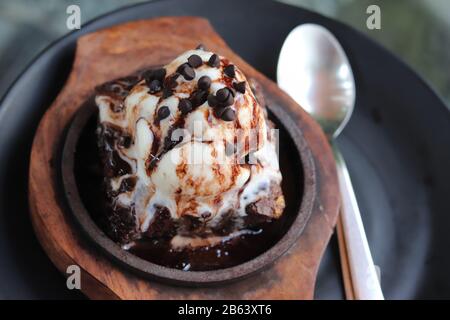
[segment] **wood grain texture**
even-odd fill
[[[79,39],[72,71],[64,87],[41,121],[34,140],[31,156],[29,176],[29,193],[32,223],[38,238],[50,258],[64,275],[68,265],[78,264],[82,271],[82,290],[88,297],[96,299],[312,299],[314,290],[314,285],[319,262],[335,226],[339,207],[339,196],[334,162],[331,150],[324,135],[319,127],[298,105],[271,81],[254,69],[233,52],[214,31],[206,19],[193,17],[166,17],[150,20],[130,22],[83,36]],[[59,179],[59,169],[55,164],[59,156],[65,129],[75,112],[92,93],[95,86],[109,80],[126,75],[148,66],[165,64],[184,51],[195,47],[202,42],[208,49],[229,58],[249,77],[256,79],[271,96],[276,97],[278,106],[283,106],[302,131],[314,158],[318,184],[317,195],[311,218],[297,243],[270,268],[248,279],[214,288],[188,288],[169,286],[143,279],[117,266],[95,249],[89,241],[79,233],[64,201]]]

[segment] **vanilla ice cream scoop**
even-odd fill
[[[227,218],[233,225],[230,232],[245,228],[245,220],[249,213],[249,204],[253,209],[258,201],[272,199],[272,210],[263,210],[260,214],[270,218],[278,218],[285,206],[280,187],[281,179],[276,152],[276,141],[269,127],[265,107],[260,106],[245,76],[238,68],[225,58],[201,49],[186,51],[164,67],[147,70],[138,76],[121,79],[97,87],[96,103],[99,110],[99,124],[98,135],[100,151],[104,168],[107,196],[112,211],[117,210],[108,218],[120,242],[128,242],[144,233],[149,236],[165,234],[189,236],[216,237],[217,229],[223,230],[223,221]],[[183,225],[185,220],[201,222],[201,229],[197,224]],[[128,210],[127,223],[120,222],[120,217]]]

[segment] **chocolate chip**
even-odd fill
[[[176,73],[181,73],[181,72],[186,66],[190,66],[189,65],[188,63],[184,63],[182,64],[178,67],[176,71],[178,72]]]
[[[241,81],[243,82],[240,82],[236,83],[238,82],[233,83],[233,86],[235,90],[243,94],[245,93],[246,89],[246,85],[245,81]]]
[[[216,97],[219,102],[223,102],[227,100],[230,95],[231,94],[229,89],[225,87],[221,89],[219,89],[216,93]]]
[[[193,54],[188,58],[188,62],[191,67],[196,68],[200,67],[203,63],[201,57],[195,54]]]
[[[235,66],[231,64],[229,65],[224,68],[224,72],[228,77],[233,78],[235,77]]]
[[[209,88],[211,84],[211,78],[207,76],[202,76],[198,81],[198,85],[199,89],[205,90],[209,89]]]
[[[147,81],[150,81],[154,79],[153,75],[153,71],[155,70],[147,70],[142,73],[142,77]]]
[[[187,99],[181,99],[178,106],[179,110],[183,113],[181,114],[186,114],[190,112],[192,109],[192,103]]]
[[[234,102],[234,99],[233,94],[230,94],[227,99],[228,100],[224,101],[221,103],[223,107],[231,106]]]
[[[161,82],[159,80],[155,79],[153,80],[152,80],[148,86],[149,88],[149,92],[151,93],[155,93],[161,91],[162,87],[161,86]]]
[[[186,80],[190,80],[194,79],[195,75],[195,72],[193,68],[187,64],[185,64],[181,69],[179,72]]]
[[[208,66],[209,65],[212,67],[218,67],[220,64],[220,59],[218,55],[217,54],[213,54],[210,58],[208,62]]]
[[[227,106],[221,113],[221,119],[225,121],[231,121],[235,120],[236,116],[235,110]]]
[[[158,113],[158,119],[161,120],[162,120],[166,118],[170,115],[170,111],[168,107],[167,106],[163,106],[159,108]]]
[[[234,100],[233,94],[229,88],[226,87],[221,89],[216,92],[216,97],[219,105],[223,107],[229,106],[233,104]]]
[[[173,89],[178,85],[177,81],[176,81],[180,75],[180,74],[176,72],[170,76],[166,78],[164,85],[164,86],[168,88]]]
[[[196,48],[198,50],[205,50],[206,49],[204,45],[203,44],[199,44]]]
[[[193,97],[192,102],[194,106],[199,106],[203,104],[203,103],[207,101],[208,92],[200,90],[193,94]]]
[[[166,70],[164,68],[160,68],[158,69],[154,69],[148,70],[143,73],[143,77],[148,83],[155,79],[160,81],[161,82],[163,81],[166,74]]]
[[[161,69],[157,69],[153,71],[153,75],[155,79],[159,80],[160,82],[164,82],[163,81],[166,75],[166,70],[163,68],[159,68]]]
[[[218,103],[217,99],[213,94],[209,94],[207,98],[208,103],[210,107],[216,107]]]

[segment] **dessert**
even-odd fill
[[[274,126],[268,118],[263,96],[255,83],[250,83],[239,69],[225,58],[199,48],[183,53],[166,66],[143,71],[136,75],[116,80],[97,87],[95,100],[99,112],[97,132],[98,147],[103,171],[103,183],[106,207],[103,218],[105,230],[111,238],[128,249],[143,252],[139,244],[143,240],[168,252],[192,252],[216,248],[260,232],[262,225],[273,223],[281,217],[285,206],[281,185],[282,177],[279,168],[274,131]],[[189,271],[189,260],[182,263],[165,263]]]

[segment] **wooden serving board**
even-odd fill
[[[331,150],[319,126],[289,97],[271,81],[254,69],[231,50],[205,19],[194,17],[165,17],[151,20],[130,22],[83,36],[78,41],[74,64],[66,84],[41,121],[33,143],[29,176],[29,196],[32,223],[38,238],[51,260],[65,276],[68,265],[78,265],[81,270],[81,289],[89,298],[100,299],[312,299],[316,275],[320,260],[336,224],[339,206],[339,195],[334,162]],[[235,283],[209,288],[191,288],[171,286],[144,279],[118,266],[97,250],[93,244],[80,233],[65,203],[59,175],[59,167],[56,163],[60,153],[65,130],[76,111],[92,93],[95,86],[112,79],[127,75],[148,66],[165,64],[184,51],[196,47],[200,42],[210,50],[229,58],[250,78],[256,79],[271,96],[277,98],[277,104],[285,108],[301,129],[312,152],[316,168],[317,194],[311,217],[304,231],[295,245],[271,267],[249,278]]]

